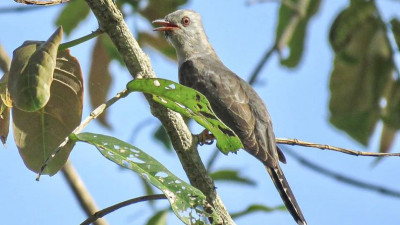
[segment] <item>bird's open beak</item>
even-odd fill
[[[158,19],[151,22],[154,24],[161,25],[161,26],[154,29],[152,30],[155,31],[168,31],[180,28],[176,24],[165,20],[166,19]]]

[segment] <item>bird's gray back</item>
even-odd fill
[[[220,60],[213,57],[200,57],[184,61],[179,68],[179,80],[181,84],[192,88],[204,94],[210,102],[212,108],[215,114],[229,127],[236,133],[243,143],[245,150],[252,154],[268,166],[275,167],[278,162],[278,155],[271,121],[268,112],[264,103],[252,87],[246,82],[226,67]]]

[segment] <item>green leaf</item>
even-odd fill
[[[44,108],[34,112],[28,112],[20,110],[16,107],[12,108],[13,130],[15,142],[24,161],[27,167],[35,172],[39,172],[41,167],[45,161],[73,130],[80,123],[83,105],[83,81],[79,63],[76,58],[70,55],[69,49],[58,53],[56,67],[54,71],[54,80],[52,83],[50,91],[50,99]],[[62,168],[73,146],[68,144],[52,159],[45,169],[44,174],[52,175]]]
[[[156,130],[153,135],[154,139],[160,142],[164,145],[165,149],[170,150],[172,150],[172,146],[171,142],[167,133],[162,125],[160,125]]]
[[[241,176],[237,170],[219,170],[210,174],[211,178],[216,181],[225,181],[234,182],[242,184],[245,184],[253,186],[257,184],[256,183],[255,181],[245,177]]]
[[[276,43],[280,43],[284,33],[289,29],[293,29],[292,35],[287,44],[290,51],[290,53],[288,57],[284,59],[281,59],[281,64],[287,67],[291,68],[296,67],[299,63],[303,54],[304,44],[306,33],[307,27],[310,20],[313,15],[318,11],[321,1],[322,0],[310,0],[307,10],[305,10],[305,14],[299,21],[295,27],[290,27],[292,22],[292,16],[298,14],[293,9],[282,3],[279,12],[279,18],[276,33]],[[297,3],[299,1],[289,0],[289,2]]]
[[[386,98],[386,106],[382,111],[382,118],[385,124],[395,129],[400,129],[400,80],[395,80],[397,81],[392,81],[391,84],[390,88],[388,88],[389,92],[387,97]]]
[[[168,214],[168,210],[163,210],[156,213],[150,218],[146,224],[147,225],[166,225]]]
[[[235,213],[231,213],[232,218],[236,218],[247,215],[252,213],[259,212],[267,212],[267,213],[275,211],[286,211],[286,207],[284,205],[276,207],[270,207],[258,204],[252,204],[254,205],[250,205],[249,207],[242,211]]]
[[[112,78],[109,70],[109,66],[111,59],[103,44],[103,39],[107,36],[100,35],[97,40],[93,49],[92,54],[92,60],[90,68],[89,77],[89,97],[92,108],[95,108],[107,101],[107,97],[112,83]],[[108,128],[112,128],[111,127],[107,120],[107,110],[98,116],[98,121],[104,126]]]
[[[21,46],[14,51],[13,57],[9,74],[8,87],[14,106],[24,111],[33,112],[43,108],[49,100],[50,96],[50,89],[53,79],[53,74],[56,64],[56,62],[58,47],[62,39],[62,29],[60,26],[46,42],[34,41],[27,41]]]
[[[65,5],[55,22],[57,26],[62,26],[67,36],[71,34],[71,33],[78,25],[81,22],[89,15],[90,10],[86,2],[82,0],[74,0]]]
[[[173,174],[159,162],[141,150],[127,143],[113,137],[98,134],[86,133],[82,133],[75,135],[70,135],[70,138],[75,141],[82,141],[96,146],[102,155],[108,159],[119,165],[135,172],[148,181],[163,192],[167,197],[175,214],[186,224],[208,224],[208,218],[211,217],[216,218],[216,214],[212,207],[206,202],[206,198],[202,192],[180,179]],[[213,214],[209,214],[210,210]]]
[[[331,97],[329,105],[331,114],[330,121],[334,126],[344,131],[360,143],[364,145],[368,143],[370,137],[381,114],[380,101],[384,96],[384,92],[387,88],[388,82],[393,72],[393,60],[391,52],[390,45],[387,40],[385,29],[377,17],[376,8],[373,2],[357,1],[352,0],[350,6],[346,9],[337,17],[332,26],[330,33],[330,42],[335,52],[334,67],[331,74],[330,83],[330,87]]]
[[[217,118],[217,117],[213,112],[209,103],[205,96],[193,89],[165,79],[137,79],[127,83],[127,89],[131,91],[139,91],[153,95],[153,99],[159,103],[187,117],[193,118],[197,122],[211,132],[217,140],[217,146],[224,154],[228,154],[230,152],[234,152],[243,147],[243,146],[240,140],[233,131]]]
[[[392,32],[394,36],[394,38],[396,42],[398,50],[400,50],[400,22],[397,18],[393,18],[390,22],[392,30]]]

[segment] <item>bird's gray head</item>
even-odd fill
[[[213,49],[209,43],[203,27],[201,19],[200,14],[192,10],[178,10],[174,12],[167,15],[164,19],[159,19],[152,22],[161,26],[153,30],[158,31],[164,31],[166,36],[172,44],[176,50],[178,57],[179,64],[181,64],[188,59],[200,56],[211,54],[216,56]]]

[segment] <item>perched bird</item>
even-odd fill
[[[284,155],[277,146],[270,117],[266,107],[262,100],[251,86],[224,65],[215,52],[208,40],[203,27],[200,15],[192,10],[178,10],[168,15],[163,19],[154,20],[153,23],[160,25],[155,31],[163,31],[176,50],[179,64],[179,82],[200,92],[207,97],[215,114],[222,121],[235,132],[242,142],[245,150],[261,161],[265,166],[284,202],[289,211],[298,224],[307,225],[305,220],[288,183],[279,165],[279,160],[285,162]]]

